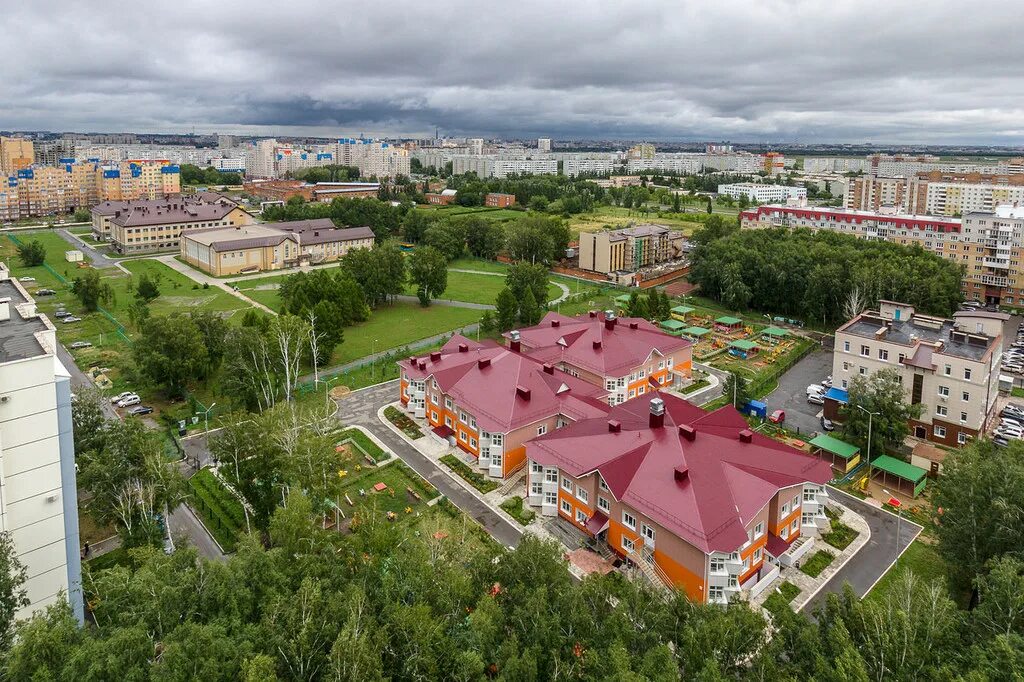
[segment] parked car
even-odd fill
[[[110,401],[111,404],[115,404],[124,399],[131,396],[136,395],[134,391],[126,391],[111,398]]]
[[[807,402],[811,404],[820,405],[824,405],[824,396],[821,394],[808,394],[807,398]]]
[[[150,414],[153,412],[153,408],[149,406],[141,405],[136,405],[135,407],[131,407],[127,412],[128,415],[133,416],[140,416]]]
[[[826,389],[818,384],[812,384],[806,387],[806,393],[808,396],[815,395],[823,395]]]
[[[834,423],[830,420],[822,416],[820,421],[822,428],[826,431],[834,431],[835,427]]]
[[[92,342],[82,341],[71,342],[68,347],[72,349],[79,349],[88,348],[92,346]]]
[[[37,279],[31,276],[30,276],[19,277],[19,281],[24,282],[33,282]]]
[[[117,407],[123,408],[141,404],[141,398],[137,395],[131,395],[121,400],[117,403]]]
[[[62,318],[66,318],[72,314],[66,310],[60,309],[54,312],[54,317],[58,318],[58,319]]]
[[[82,320],[82,318],[73,315],[69,315],[64,317],[62,321],[65,324],[78,322]]]
[[[46,288],[42,288],[32,292],[36,296],[48,296],[55,295],[56,291],[51,289]]]
[[[768,418],[769,421],[776,424],[781,424],[785,419],[785,410],[774,410]]]

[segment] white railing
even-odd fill
[[[776,565],[756,583],[750,588],[749,594],[750,598],[754,598],[758,596],[768,588],[775,579],[779,577],[780,573],[780,567]]]

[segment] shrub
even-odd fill
[[[481,493],[486,493],[496,489],[499,484],[484,476],[479,472],[475,471],[452,454],[442,456],[440,460],[442,462]]]

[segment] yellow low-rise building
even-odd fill
[[[97,239],[110,241],[118,253],[131,254],[178,250],[181,233],[187,229],[218,228],[247,225],[254,222],[254,217],[233,202],[221,199],[207,201],[202,198],[184,198],[177,195],[159,200],[127,201],[109,201],[92,208],[93,232]]]

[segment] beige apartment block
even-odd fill
[[[864,175],[852,179],[847,186],[843,204],[847,209],[875,211],[885,208],[893,208],[900,209],[906,207],[907,197],[907,179],[903,177],[884,177],[872,175]]]
[[[0,136],[0,174],[12,174],[16,171],[30,166],[34,160],[33,141],[24,138],[6,137]]]
[[[663,225],[644,224],[611,231],[585,232],[580,234],[579,264],[581,268],[605,274],[620,272],[632,272],[680,258],[683,253],[684,235]]]
[[[832,375],[835,387],[847,390],[856,376],[868,377],[885,368],[899,371],[907,402],[922,405],[921,416],[910,423],[911,434],[917,438],[951,446],[963,445],[983,431],[986,422],[994,411],[998,386],[998,372],[1003,343],[1003,324],[1008,318],[1006,314],[981,311],[959,312],[949,319],[918,314],[911,305],[881,300],[877,311],[865,311],[839,328],[836,333]],[[824,406],[825,417],[838,418],[840,403],[829,397]]]

